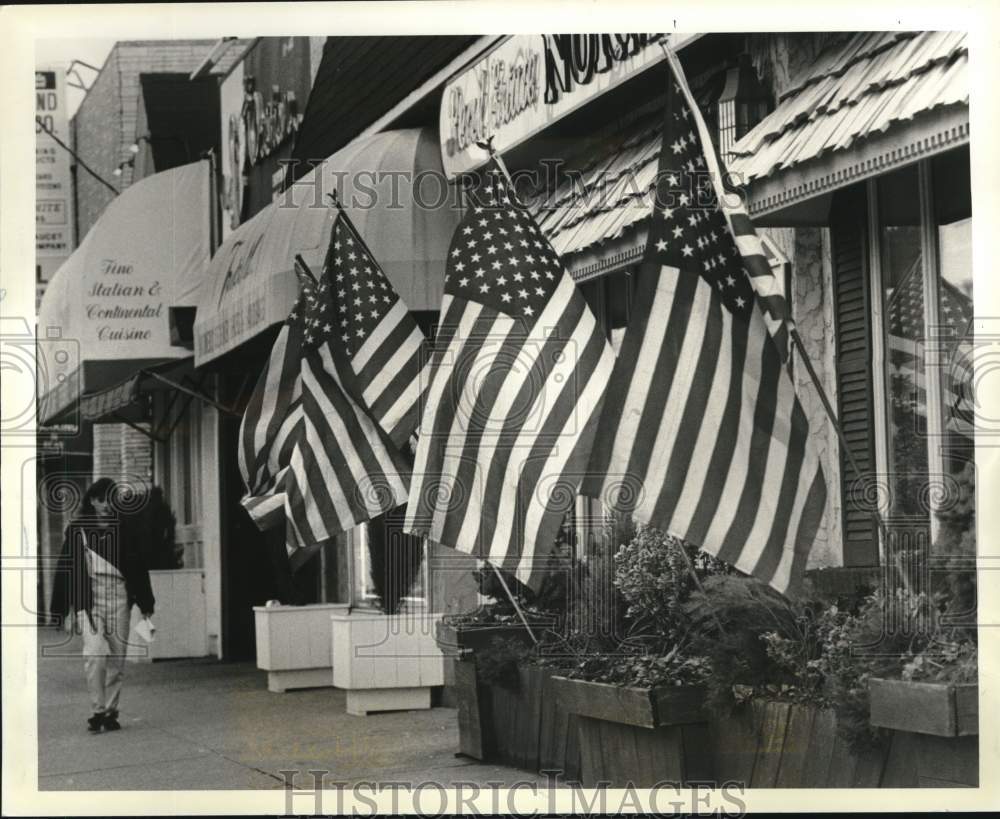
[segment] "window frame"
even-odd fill
[[[882,263],[881,230],[878,187],[879,176],[866,180],[869,287],[871,310],[872,385],[876,466],[880,474],[887,475],[893,470],[889,443],[891,438],[886,359],[888,333]],[[924,158],[916,163],[919,197],[922,296],[924,308],[923,321],[928,340],[931,328],[941,326],[939,288],[941,275],[931,158]],[[941,443],[945,432],[943,412],[942,369],[931,365],[932,344],[924,343],[924,361],[927,435],[925,440],[928,469],[928,484],[946,474],[944,451]],[[936,542],[940,528],[940,521],[937,513],[941,502],[937,492],[928,492],[930,543]],[[879,497],[879,510],[884,520],[890,511],[888,497]],[[878,532],[880,560],[885,561],[885,530]]]

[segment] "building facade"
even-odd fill
[[[274,598],[301,603],[374,603],[367,562],[369,539],[403,536],[392,515],[339,538],[291,576],[281,532],[258,533],[238,502],[245,491],[236,457],[241,415],[296,294],[293,255],[321,266],[333,215],[323,197],[358,174],[434,172],[449,179],[486,161],[476,143],[489,137],[617,350],[625,330],[645,240],[662,133],[667,44],[674,48],[734,181],[741,184],[812,367],[794,349],[790,367],[827,480],[827,510],[809,564],[817,581],[848,589],[868,581],[915,543],[968,551],[969,544],[939,544],[939,521],[970,492],[969,378],[962,366],[972,313],[967,83],[964,38],[950,33],[836,34],[589,35],[396,38],[270,38],[202,46],[201,59],[170,52],[194,72],[209,51],[224,55],[215,67],[214,150],[213,257],[182,307],[198,306],[180,338],[194,354],[182,382],[193,396],[177,414],[177,389],[151,393],[151,424],[170,431],[145,452],[94,425],[94,473],[137,468],[163,489],[176,516],[182,568],[197,571],[198,583],[176,591],[175,605],[201,612],[199,652],[232,659],[253,657],[253,607]],[[349,211],[418,321],[430,334],[436,326],[450,216],[419,217],[399,193],[395,216],[378,206]],[[95,134],[94,162],[126,183],[175,159],[184,139],[138,140],[144,124],[203,93],[194,83],[181,95],[164,79],[157,100],[130,119],[129,131]],[[423,574],[409,595],[410,607],[462,612],[478,604],[469,558],[427,543]],[[153,84],[128,68],[136,44],[121,44],[77,117],[77,140],[89,134],[100,106],[114,113],[114,93],[129,75],[132,88],[153,94]],[[607,535],[603,506],[581,496],[564,530],[582,558]],[[80,220],[85,224],[105,193],[81,187]],[[828,418],[819,387],[837,412],[844,438]],[[882,533],[875,512],[893,525]]]

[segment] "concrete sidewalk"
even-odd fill
[[[266,690],[266,675],[249,663],[224,663],[209,659],[127,663],[120,707],[123,731],[93,735],[85,730],[89,709],[78,637],[67,644],[67,635],[53,629],[40,629],[38,666],[39,738],[39,790],[271,789],[285,787],[281,770],[297,770],[296,786],[312,788],[311,770],[328,771],[326,782],[436,782],[446,787],[457,782],[493,783],[544,782],[544,777],[508,767],[482,764],[454,755],[458,748],[457,710],[437,707],[428,711],[394,712],[357,717],[344,714],[345,692],[331,688],[275,693]]]

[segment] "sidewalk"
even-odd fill
[[[389,781],[448,785],[457,782],[493,783],[544,782],[544,777],[503,766],[483,764],[454,755],[458,748],[457,710],[446,708],[355,717],[344,713],[345,692],[331,688],[275,693],[267,692],[266,675],[250,663],[224,663],[209,659],[127,663],[121,702],[122,731],[92,735],[85,730],[89,709],[78,638],[66,645],[64,633],[40,628],[38,668],[39,736],[39,790],[275,789],[285,786],[280,770],[297,770],[296,785],[312,788],[311,770],[327,771],[326,782]]]

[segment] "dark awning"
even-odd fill
[[[293,167],[294,180],[309,172],[309,162],[327,157],[344,147],[370,124],[473,45],[480,37],[432,35],[428,36],[350,36],[328,37],[292,152],[292,159],[301,161]]]
[[[139,424],[148,424],[149,428],[139,430],[157,440],[166,440],[192,401],[196,399],[209,403],[224,412],[231,412],[209,396],[202,383],[208,375],[195,373],[192,356],[179,360],[169,361],[142,368],[129,377],[102,390],[86,394],[80,399],[80,414],[82,419],[94,423],[124,423],[137,428]],[[161,412],[154,412],[153,399],[157,392],[166,396]]]

